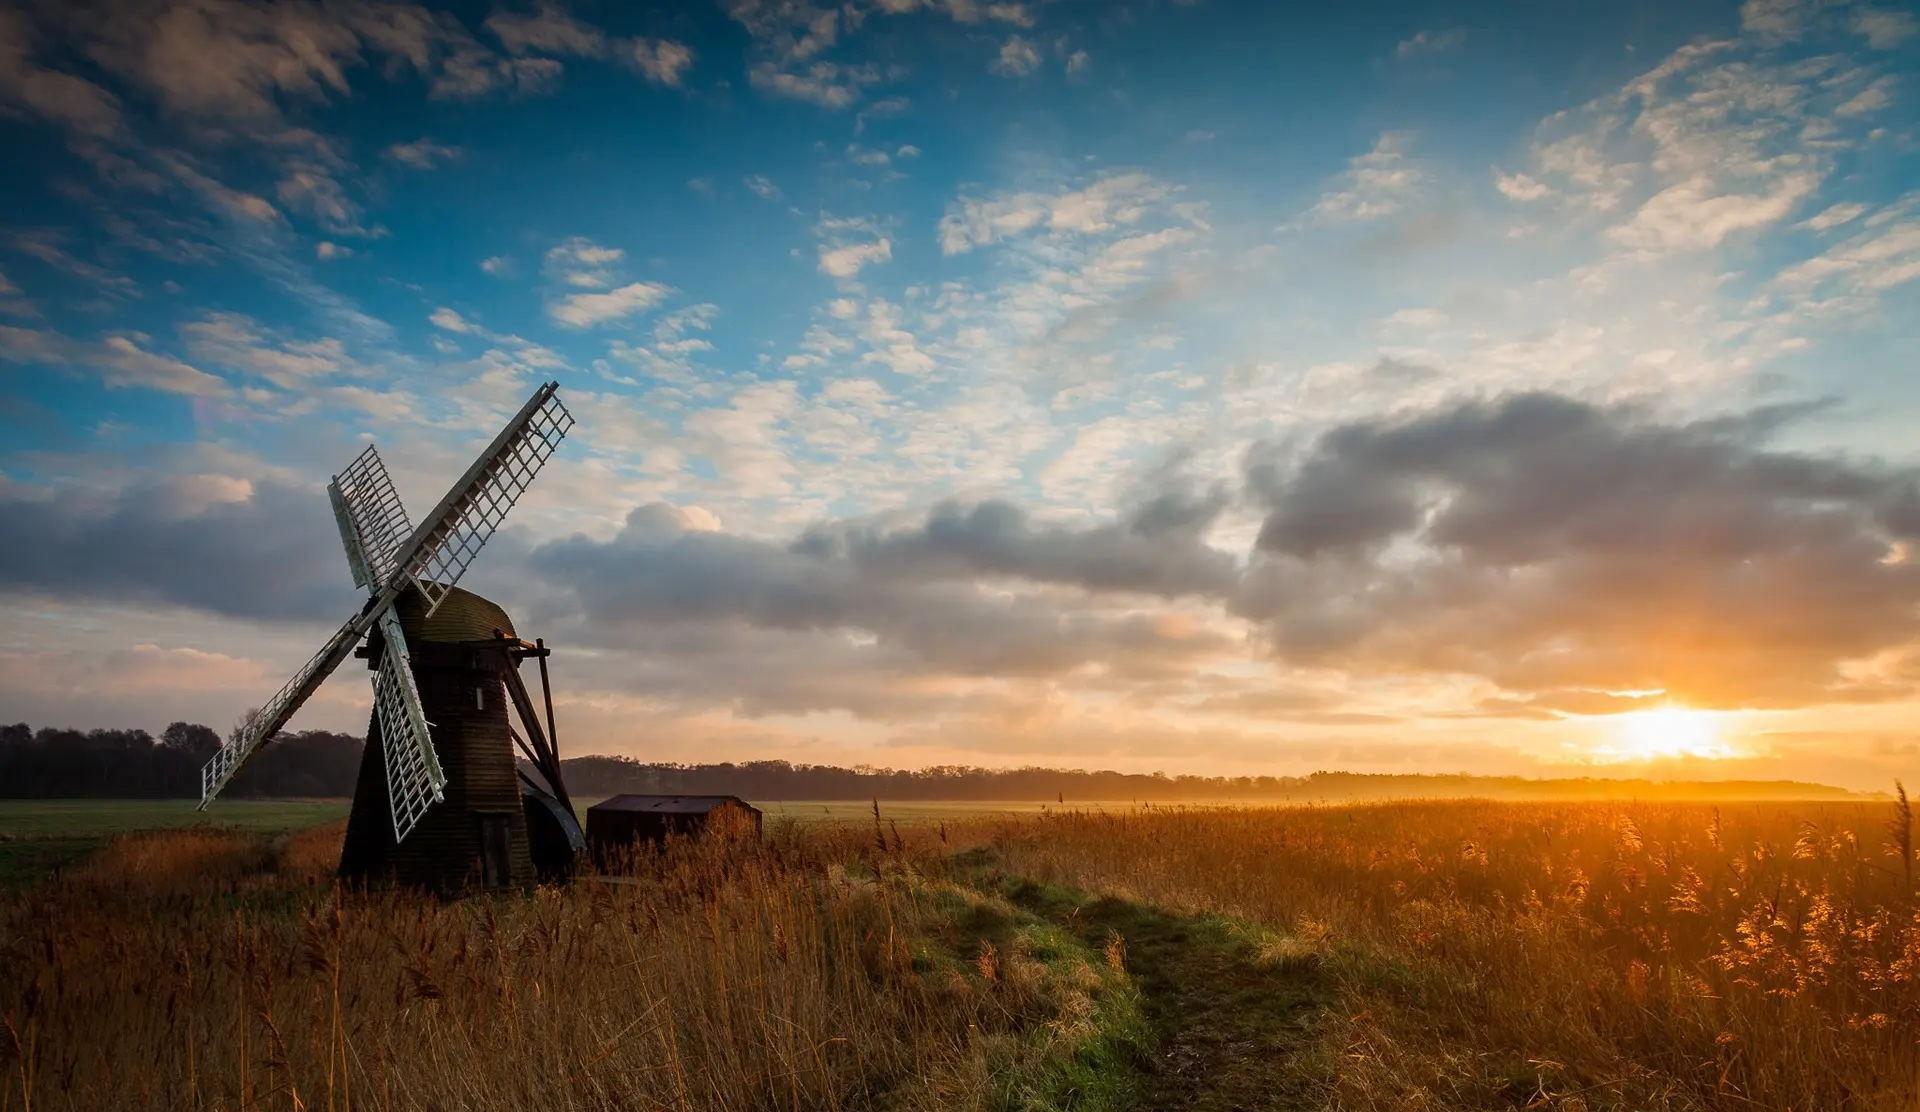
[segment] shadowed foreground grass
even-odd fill
[[[339,824],[275,839],[207,828],[120,837],[91,859],[0,904],[0,1108],[561,1108],[1093,1108],[1077,1060],[1098,1054],[1135,1009],[1125,975],[1096,952],[994,895],[954,884],[920,868],[940,860],[896,841],[882,853],[845,828],[779,829],[764,844],[688,843],[635,862],[629,883],[584,882],[535,894],[442,901],[395,893],[349,894],[328,881]],[[958,923],[994,922],[993,940]]]

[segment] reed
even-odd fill
[[[338,827],[273,843],[209,829],[123,837],[83,867],[0,902],[0,1109],[719,1109],[960,1108],[985,1106],[1013,1068],[1037,1078],[1073,1049],[1070,1028],[1106,980],[1096,957],[1053,967],[1009,953],[993,978],[971,972],[972,946],[943,919],[977,900],[926,874],[898,839],[882,856],[833,830],[778,831],[763,844],[714,838],[637,856],[623,876],[519,895],[446,901],[400,892],[343,891],[313,867],[338,849]],[[960,950],[946,953],[928,940],[952,936]]]
[[[1312,950],[1341,993],[1326,1036],[1340,1062],[1330,1103],[1345,1108],[1611,1107],[1645,1109],[1912,1109],[1920,1095],[1920,919],[1913,902],[1911,814],[1903,792],[1893,808],[1869,804],[1505,804],[1441,802],[1275,810],[1149,809],[1118,814],[1066,813],[999,825],[990,835],[1008,871],[1178,909],[1227,915],[1278,930]]]

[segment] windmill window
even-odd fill
[[[485,710],[484,688],[477,686],[474,690],[476,710]]]

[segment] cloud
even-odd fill
[[[1920,486],[1912,472],[1771,449],[1766,441],[1798,411],[1764,410],[1673,424],[1635,408],[1602,408],[1555,395],[1528,394],[1339,426],[1295,456],[1270,446],[1249,456],[1248,489],[1268,510],[1235,609],[1268,627],[1275,652],[1291,662],[1369,672],[1430,671],[1478,675],[1512,691],[1660,691],[1691,706],[1766,706],[1887,697],[1888,682],[1860,673],[1857,662],[1914,640],[1910,617],[1920,599],[1920,568],[1899,555],[1920,533]]]
[[[1757,194],[1719,192],[1720,184],[1704,174],[1675,184],[1648,199],[1628,222],[1611,230],[1610,237],[1626,247],[1654,252],[1713,248],[1734,233],[1765,227],[1786,219],[1818,186],[1817,176],[1810,174],[1787,175],[1773,182],[1769,192]]]
[[[423,138],[407,143],[398,143],[388,146],[383,153],[386,158],[417,170],[430,170],[462,159],[466,153],[462,148],[438,143],[428,138]]]
[[[569,289],[595,291],[565,295],[548,301],[548,315],[567,327],[584,328],[615,322],[653,307],[674,291],[663,283],[640,281],[621,284],[619,265],[626,259],[624,250],[601,245],[584,237],[572,237],[551,248],[544,257],[544,269],[549,278]]]
[[[1874,49],[1891,50],[1920,33],[1920,19],[1910,12],[1861,6],[1854,11],[1853,29],[1867,39],[1869,45]]]
[[[512,260],[506,256],[497,255],[484,258],[479,265],[480,269],[489,276],[500,277],[507,275],[513,270]]]
[[[569,286],[592,289],[611,285],[615,280],[615,266],[625,259],[625,250],[601,246],[584,237],[572,237],[550,249],[545,256],[545,265],[548,271]]]
[[[692,64],[694,56],[692,50],[683,44],[668,40],[635,39],[629,45],[626,56],[645,78],[656,84],[673,87],[681,86],[685,74]]]
[[[1893,92],[1898,86],[1898,80],[1890,75],[1881,77],[1833,109],[1834,115],[1845,118],[1870,115],[1887,107],[1893,103]]]
[[[1466,40],[1466,32],[1458,27],[1440,31],[1421,31],[1397,44],[1394,53],[1396,59],[1403,61],[1422,56],[1451,52],[1461,47]]]
[[[1156,204],[1170,196],[1173,188],[1141,172],[1128,172],[1106,176],[1085,187],[1055,193],[1021,192],[984,200],[963,197],[950,204],[939,222],[938,233],[943,253],[951,255],[1037,230],[1059,235],[1103,233],[1118,226],[1138,223]]]
[[[1782,269],[1768,284],[1768,292],[1803,313],[1826,313],[1863,308],[1890,290],[1920,278],[1920,217],[1915,214],[1920,198],[1912,198],[1908,203],[1889,208],[1862,222],[1854,233],[1818,254]],[[1831,209],[1807,223],[1824,230],[1858,218],[1859,213],[1844,213],[1827,224],[1815,224],[1832,213]],[[1808,296],[1818,294],[1817,302]]]
[[[452,308],[442,306],[435,309],[429,316],[429,322],[441,329],[451,332],[466,334],[477,332],[477,327]]]
[[[619,321],[656,305],[672,291],[671,287],[660,283],[643,281],[630,283],[601,293],[582,293],[564,297],[548,305],[549,315],[559,323],[575,328],[586,328]]]
[[[118,98],[91,82],[35,63],[33,56],[39,37],[36,29],[21,10],[0,10],[0,102],[10,102],[79,134],[100,138],[118,135],[124,125]]]
[[[1390,325],[1423,328],[1434,328],[1446,325],[1450,320],[1449,315],[1443,311],[1427,307],[1418,307],[1399,310],[1391,314],[1385,321]]]
[[[531,13],[494,12],[485,22],[486,27],[510,53],[518,55],[537,53],[598,57],[608,50],[607,36],[597,28],[576,19],[558,5],[544,4]]]
[[[242,372],[288,390],[310,389],[319,379],[362,373],[339,339],[328,337],[311,340],[291,340],[275,334],[247,315],[228,312],[214,312],[181,325],[179,330],[190,355],[203,363]]]
[[[1401,212],[1428,182],[1427,174],[1405,156],[1412,137],[1403,132],[1384,132],[1368,152],[1351,159],[1346,170],[1307,212],[1309,221],[1333,224],[1371,221]]]
[[[840,65],[829,62],[816,62],[796,70],[788,70],[766,63],[754,66],[749,72],[749,80],[754,87],[777,96],[810,102],[824,108],[838,110],[848,108],[860,98],[862,88],[880,81],[880,70],[872,65]]]
[[[0,360],[18,363],[68,366],[96,375],[111,388],[137,388],[196,397],[213,397],[229,392],[225,381],[172,357],[144,349],[131,335],[109,335],[96,341],[78,341],[55,332],[0,326]]]
[[[291,210],[306,213],[330,231],[339,234],[375,237],[384,234],[382,230],[369,228],[362,224],[360,207],[336,178],[311,163],[295,162],[289,172],[277,183],[276,192],[281,202]]]
[[[1706,250],[1786,220],[1831,176],[1839,159],[1871,142],[1867,120],[1891,103],[1891,78],[1879,74],[1857,53],[1829,53],[1809,59],[1788,60],[1774,46],[1813,32],[1812,6],[1751,2],[1741,9],[1746,34],[1736,39],[1706,40],[1685,45],[1616,91],[1548,118],[1539,128],[1525,173],[1497,177],[1503,192],[1519,200],[1553,200],[1571,217],[1594,213],[1613,242],[1639,257]]]
[[[183,606],[235,617],[281,619],[345,618],[353,603],[344,561],[321,492],[209,473],[137,480],[114,493],[68,496],[16,487],[0,489],[0,514],[36,543],[0,546],[0,590],[82,599],[129,601]]]
[[[1017,77],[1030,75],[1038,69],[1040,62],[1039,53],[1031,42],[1017,35],[1009,37],[1003,44],[991,68],[993,72],[1005,76]]]
[[[1178,667],[1222,650],[1221,640],[1205,631],[1136,612],[1109,613],[1038,595],[1009,595],[972,584],[970,568],[986,564],[1015,579],[1031,573],[1067,578],[1117,576],[1124,582],[1157,585],[1166,573],[1163,547],[1142,543],[1103,567],[1094,542],[1075,547],[1067,534],[1031,530],[1023,521],[954,512],[922,532],[864,538],[817,530],[785,545],[686,527],[684,515],[668,505],[636,508],[619,535],[604,543],[578,538],[542,546],[530,557],[570,599],[572,611],[594,641],[620,642],[638,630],[724,637],[730,629],[752,629],[763,643],[784,635],[810,635],[823,650],[821,680],[839,688],[833,671],[848,668],[845,633],[865,634],[870,645],[853,653],[872,669],[902,674],[1006,677],[1060,675],[1097,661],[1122,672]],[[748,673],[738,690],[758,686]]]
[[[883,364],[898,375],[926,375],[936,367],[933,358],[921,349],[917,337],[903,326],[899,308],[886,300],[876,298],[867,305],[864,317],[860,319],[859,333],[869,346],[868,352],[862,357],[862,361]]]
[[[833,247],[821,246],[818,257],[818,268],[823,274],[842,279],[855,277],[867,265],[890,260],[892,256],[890,240],[884,236],[876,240]]]
[[[163,0],[115,18],[86,20],[87,52],[99,65],[152,91],[167,110],[181,116],[219,121],[264,135],[280,125],[283,103],[317,103],[349,94],[349,73],[376,58],[386,74],[415,73],[426,79],[433,96],[472,97],[503,88],[527,93],[551,85],[560,65],[545,59],[500,58],[473,38],[454,17],[413,5],[330,5],[249,3],[244,0]]]
[[[1505,174],[1496,170],[1494,174],[1496,188],[1501,194],[1511,200],[1522,202],[1531,202],[1543,199],[1551,195],[1552,190],[1543,183],[1524,173]]]
[[[322,241],[316,244],[315,251],[316,258],[322,261],[332,261],[343,258],[351,257],[354,253],[352,249],[330,241]]]
[[[1826,231],[1853,221],[1868,211],[1867,206],[1857,203],[1835,203],[1803,222],[1803,226],[1813,231]]]
[[[652,327],[652,343],[642,345],[617,339],[610,347],[608,357],[631,363],[653,377],[681,381],[692,381],[696,374],[694,359],[699,353],[712,350],[713,344],[691,333],[708,331],[719,314],[718,307],[710,303],[700,303],[661,314]]]
[[[922,581],[1008,578],[1080,588],[1089,591],[1134,593],[1161,598],[1220,596],[1231,590],[1238,573],[1235,558],[1207,545],[1202,538],[1228,503],[1226,489],[1169,485],[1165,489],[1136,492],[1120,521],[1082,528],[1035,524],[1025,510],[1002,499],[969,504],[950,501],[935,506],[917,527],[892,529],[856,522],[814,527],[795,540],[795,549],[812,555],[844,558],[873,578]]]
[[[746,29],[752,40],[748,73],[751,86],[770,95],[805,101],[832,110],[846,109],[859,101],[869,87],[905,74],[903,66],[884,69],[872,62],[848,62],[827,57],[840,49],[877,14],[899,17],[918,12],[937,13],[964,25],[997,22],[1026,27],[1034,21],[1024,4],[983,2],[979,0],[872,0],[871,4],[817,5],[806,0],[726,0],[727,14]]]
[[[776,201],[781,199],[783,195],[778,185],[769,178],[763,175],[755,174],[743,178],[743,183],[749,191],[764,200],[771,201]]]

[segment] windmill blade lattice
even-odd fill
[[[293,714],[350,653],[371,625],[374,617],[370,607],[341,627],[325,644],[251,719],[240,733],[215,753],[202,770],[202,809],[213,799],[245,762],[291,718]]]
[[[412,558],[406,562],[409,577],[428,602],[429,616],[437,609],[575,422],[556,396],[557,383],[549,383],[535,395],[416,532]]]
[[[388,789],[396,842],[403,841],[429,807],[444,798],[445,776],[435,752],[411,667],[411,659],[397,613],[391,605],[384,610],[379,623],[385,644],[374,680],[375,704],[381,731]]]
[[[384,589],[398,569],[400,548],[415,532],[392,481],[376,449],[370,445],[334,478],[329,489],[356,584],[377,593]]]

